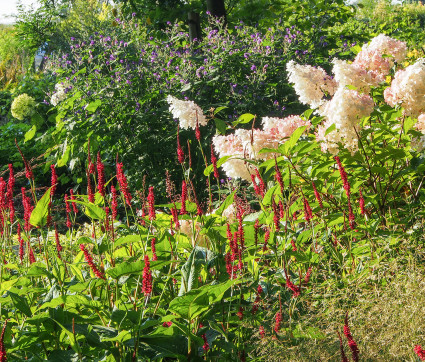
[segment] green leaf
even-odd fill
[[[205,285],[200,288],[191,290],[187,293],[172,300],[169,306],[170,311],[179,315],[187,320],[191,320],[208,310],[211,309],[212,304],[218,302],[223,298],[226,291],[232,286],[240,282],[237,278],[223,283],[213,285],[209,284]]]
[[[225,210],[233,203],[236,190],[234,190],[231,194],[227,196],[225,200],[221,205],[215,212],[216,215],[220,215],[221,216],[224,210]]]
[[[290,150],[294,147],[306,128],[306,126],[303,126],[296,129],[291,136],[284,144],[279,146],[279,151],[283,153],[284,155],[288,155]]]
[[[329,127],[327,128],[325,132],[325,136],[327,135],[336,129],[336,125],[334,123]]]
[[[54,320],[61,328],[63,332],[67,335],[68,338],[72,349],[77,353],[81,353],[80,350],[80,349],[77,339],[76,341],[76,336],[74,335],[72,331],[70,331],[60,323],[56,320]]]
[[[100,99],[97,99],[96,101],[89,103],[89,104],[86,108],[87,111],[93,113],[96,111],[99,106],[101,106],[102,102]]]
[[[31,214],[30,219],[30,224],[35,227],[40,227],[45,225],[47,221],[48,211],[50,200],[50,196],[51,188],[49,188],[39,201],[37,203],[34,209]]]
[[[67,146],[65,151],[62,156],[58,161],[57,163],[57,167],[62,167],[66,165],[70,157],[71,149],[69,146]]]
[[[91,203],[86,203],[85,206],[85,214],[92,219],[100,220],[104,220],[104,219],[106,215],[105,211],[101,208]]]
[[[113,268],[106,269],[106,273],[114,279],[119,279],[121,276],[133,274],[142,274],[145,264],[146,263],[142,260],[137,261],[132,263],[124,262]],[[174,261],[168,260],[152,261],[150,263],[151,270],[156,270],[160,269],[164,266],[173,262]]]
[[[230,158],[233,156],[225,156],[221,158],[217,161],[217,168],[218,168],[223,164]],[[207,176],[211,173],[212,173],[214,169],[212,164],[207,167],[206,167],[204,171],[204,175]]]
[[[9,291],[7,294],[11,299],[14,305],[17,309],[28,317],[32,317],[32,313],[27,301],[26,298],[23,297]]]
[[[140,235],[134,234],[132,235],[128,235],[121,237],[114,242],[114,247],[116,247],[120,246],[124,244],[136,242],[140,242],[141,240],[141,239]]]
[[[279,185],[276,185],[274,186],[268,190],[263,199],[263,204],[266,205],[270,205],[272,202],[272,198],[274,194],[280,187]]]
[[[214,110],[214,115],[215,115],[221,111],[221,110],[229,108],[226,106],[222,106],[217,108]]]
[[[214,120],[216,127],[219,132],[220,133],[224,135],[226,132],[227,127],[226,123],[223,120],[216,118]]]
[[[179,292],[179,296],[183,295],[188,292],[194,287],[200,272],[201,268],[205,261],[205,255],[203,251],[197,247],[195,247],[190,254],[186,262],[181,268],[181,276],[182,274],[181,283],[181,287]]]
[[[232,123],[234,127],[235,126],[239,124],[244,124],[248,123],[255,118],[255,115],[248,113],[241,115],[237,120]]]
[[[60,305],[64,304],[68,306],[72,305],[89,307],[97,309],[103,308],[103,303],[100,301],[95,301],[91,300],[87,297],[80,295],[65,295],[53,299],[47,303],[43,303],[38,309],[39,310],[47,308],[54,308]]]
[[[24,143],[30,140],[35,136],[37,129],[36,125],[33,125],[31,129],[25,133]]]

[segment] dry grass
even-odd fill
[[[360,348],[360,361],[418,361],[413,349],[415,344],[425,345],[425,258],[424,251],[411,251],[406,255],[390,262],[382,262],[374,266],[373,270],[358,279],[352,276],[348,279],[353,281],[338,288],[335,283],[316,286],[312,293],[304,298],[303,305],[310,305],[299,318],[298,338],[290,338],[283,334],[279,341],[271,339],[259,340],[257,352],[262,356],[260,360],[277,361],[341,361],[337,331],[342,332],[346,311],[349,315],[349,322],[353,336]],[[322,336],[312,337],[310,331],[315,327]],[[346,354],[350,356],[348,346],[344,341]]]

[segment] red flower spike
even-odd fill
[[[309,282],[312,270],[312,267],[309,267],[304,278],[304,283],[307,284],[309,283],[307,282]]]
[[[182,187],[181,202],[182,205],[181,206],[180,215],[184,215],[187,214],[186,205],[187,196],[188,194],[186,182],[183,179],[182,183]]]
[[[55,222],[54,226],[55,232],[55,237],[56,247],[59,259],[60,257],[61,259],[60,253],[62,250],[63,249],[60,243],[59,235],[58,232],[57,227]]]
[[[264,182],[258,170],[259,169],[255,169],[256,173],[256,175],[259,181],[259,186],[258,184],[259,190],[259,191],[262,197],[264,197],[265,193],[265,191],[266,187]]]
[[[286,287],[292,291],[293,293],[292,297],[294,298],[300,295],[300,287],[292,283],[288,274],[287,273],[286,269],[284,267],[284,271],[286,279]]]
[[[265,338],[265,330],[263,326],[260,326],[259,329],[259,331],[261,339]]]
[[[104,206],[106,207],[104,208],[105,214],[105,229],[107,233],[110,229],[109,217],[110,211],[109,207]]]
[[[275,226],[275,230],[278,231],[280,230],[280,212],[278,207],[276,203],[275,202],[274,198],[272,198],[273,219],[273,221]]]
[[[78,211],[77,203],[75,202],[70,203],[72,204],[72,207],[75,215],[76,213],[77,215]],[[74,194],[73,189],[71,189],[70,192],[70,199],[72,200],[76,200]]]
[[[348,323],[348,311],[346,314],[344,328],[344,335],[346,336],[348,343],[350,349],[352,353],[352,355],[354,362],[357,362],[359,359],[359,351],[358,347],[351,334],[351,332]]]
[[[278,183],[279,183],[281,190],[282,193],[284,189],[283,178],[282,180],[282,175],[278,166],[276,158],[275,159],[275,178]]]
[[[35,263],[36,261],[33,251],[33,250],[29,242],[27,244],[29,252],[29,260],[30,264]]]
[[[154,203],[155,205],[154,188],[152,185],[149,189],[148,197],[147,198],[148,202],[149,214],[149,220],[154,220],[156,219],[155,208]]]
[[[7,361],[7,357],[6,350],[4,344],[4,336],[7,324],[7,320],[6,320],[3,326],[2,331],[0,337],[0,362],[5,362]]]
[[[304,197],[303,203],[304,201],[304,207],[305,219],[307,223],[313,218],[313,216],[312,211],[307,199]]]
[[[257,288],[257,293],[260,295],[264,292],[263,289],[260,284],[259,284]]]
[[[263,252],[267,250],[269,248],[267,247],[270,236],[270,228],[267,228],[264,238],[263,251]]]
[[[239,320],[243,320],[243,313],[244,309],[241,307],[239,307],[239,309],[236,315],[238,316]]]
[[[31,205],[31,199],[25,195],[26,191],[24,187],[22,187],[21,190],[23,207],[24,209],[24,224],[25,222],[24,229],[27,233],[28,232],[30,231],[31,227],[29,220],[30,220],[31,213],[33,209]]]
[[[425,361],[425,350],[423,349],[422,349],[421,345],[417,345],[414,347],[414,351],[417,355],[421,361]]]
[[[53,164],[50,166],[51,170],[51,190],[50,195],[52,200],[55,193],[57,187],[58,179],[55,169],[55,165]]]
[[[152,257],[152,261],[156,261],[157,259],[156,250],[155,243],[156,239],[154,238],[152,238],[151,243]]]
[[[201,137],[200,129],[199,127],[199,123],[198,116],[196,116],[196,121],[195,136],[198,141],[200,141]]]
[[[337,163],[342,181],[343,181],[343,186],[345,191],[348,198],[350,198],[350,185],[348,181],[346,172],[338,156],[335,156],[334,158]]]
[[[144,259],[145,263],[145,265],[143,270],[143,274],[142,291],[146,297],[152,293],[152,274],[150,270],[150,264],[148,255],[145,255]]]
[[[6,207],[6,183],[2,177],[0,177],[0,211],[5,209]]]
[[[70,229],[72,225],[70,218],[71,207],[70,206],[68,200],[68,195],[65,194],[64,199],[65,199],[66,213],[66,226]]]
[[[94,192],[93,194],[93,189],[91,183],[90,173],[88,170],[87,175],[87,187],[88,201],[92,203],[94,203],[95,199]]]
[[[282,320],[282,316],[281,312],[277,312],[275,318],[275,323],[274,330],[277,334],[280,330]]]
[[[201,336],[204,341],[203,349],[206,353],[210,348],[210,347],[206,337],[206,334],[204,334]]]
[[[177,129],[177,150],[178,162],[181,164],[183,164],[184,160],[184,152],[182,148],[180,143],[179,132],[179,126]]]
[[[323,205],[321,197],[316,187],[314,182],[312,182],[312,184],[315,196],[317,201],[318,201],[320,208],[323,208]]]
[[[180,226],[180,225],[178,217],[178,210],[174,207],[170,209],[171,211],[171,212],[173,219],[175,227],[177,230]]]
[[[118,211],[117,212],[118,207],[117,198],[117,193],[115,188],[113,184],[111,187],[112,201],[111,200],[112,215],[112,219],[115,220],[116,220]]]
[[[345,353],[342,340],[340,333],[337,331],[338,336],[339,338],[340,346],[341,356],[342,362],[349,362],[349,361]]]
[[[96,164],[98,176],[98,185],[97,185],[99,193],[104,197],[105,195],[105,181],[104,166],[101,160],[100,153],[101,152],[98,152],[97,157],[97,162]]]
[[[362,190],[360,187],[359,191],[359,195],[360,195],[359,201],[360,211],[361,215],[365,215],[365,201],[362,194]]]
[[[214,176],[215,178],[219,178],[219,174],[217,166],[217,159],[214,153],[213,146],[211,143],[211,162],[213,166],[214,172]]]
[[[86,249],[84,245],[85,244],[80,244],[80,250],[83,251],[85,259],[88,264],[90,268],[96,276],[97,277],[105,280],[105,276],[104,275],[97,267],[93,261],[93,259],[89,252]]]
[[[291,240],[292,250],[295,251],[297,251],[297,248],[294,240],[292,238]]]
[[[131,201],[132,197],[129,191],[128,186],[127,180],[123,170],[123,164],[121,163],[117,163],[116,168],[117,173],[116,174],[118,182],[120,186],[120,190],[124,197],[128,206],[131,206]]]

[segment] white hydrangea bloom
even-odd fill
[[[53,106],[56,106],[65,99],[66,99],[67,95],[66,90],[69,86],[69,84],[68,83],[60,82],[62,83],[57,83],[55,86],[55,91],[52,95],[50,101]]]
[[[207,124],[207,120],[203,113],[201,108],[192,101],[182,101],[170,95],[167,97],[167,101],[169,104],[169,109],[172,114],[174,118],[179,119],[179,123],[181,128],[186,129],[196,129],[196,122],[198,117],[198,124],[203,126]]]
[[[272,134],[274,134],[281,139],[290,137],[294,131],[298,128],[302,126],[309,126],[312,124],[308,121],[303,120],[300,116],[296,115],[291,115],[285,118],[269,117],[263,117],[262,120],[263,130]]]
[[[357,65],[364,70],[376,72],[382,76],[388,75],[391,68],[394,64],[394,60],[399,63],[406,57],[407,48],[405,43],[381,34],[376,37],[368,44],[363,45],[362,50],[357,55],[353,63]]]
[[[352,86],[356,87],[359,92],[369,93],[371,86],[377,86],[381,83],[385,81],[385,77],[383,77],[380,73],[373,71],[368,71],[360,66],[359,64],[353,63],[348,63],[347,61],[338,59],[333,59],[333,72],[335,76],[335,79],[339,86],[339,87]]]
[[[289,82],[293,83],[295,91],[298,96],[301,103],[310,105],[313,109],[319,107],[324,101],[324,97],[328,95],[332,96],[336,90],[337,84],[333,78],[326,74],[326,72],[320,67],[315,67],[308,65],[300,65],[291,60],[287,65],[288,76]]]
[[[397,71],[390,87],[384,90],[384,96],[385,100],[390,106],[394,107],[398,105],[404,108],[406,116],[419,116],[420,114],[425,112],[425,59],[421,58],[414,64],[409,66],[403,70]]]
[[[22,121],[25,117],[29,117],[30,116],[34,113],[36,103],[34,98],[25,93],[23,93],[15,98],[12,103],[11,106],[11,112],[13,117],[17,119]]]
[[[234,156],[228,160],[221,166],[225,172],[228,177],[237,178],[241,178],[245,180],[251,180],[250,171],[252,168],[251,164],[245,162],[242,158],[246,158],[246,151],[242,142],[242,139],[237,134],[231,134],[227,136],[218,135],[214,136],[212,141],[215,149],[220,158],[227,156]]]
[[[369,116],[374,107],[374,103],[371,97],[353,90],[343,88],[339,88],[335,94],[331,101],[327,102],[321,110],[322,115],[326,117],[326,121],[322,128],[318,128],[318,134],[317,139],[325,142],[324,148],[333,153],[335,152],[335,143],[342,141],[343,145],[353,153],[358,149],[358,138],[357,134],[360,130],[359,123],[361,118]],[[333,124],[335,124],[336,129],[325,136],[325,130]]]

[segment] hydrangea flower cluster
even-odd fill
[[[53,106],[56,106],[66,98],[70,88],[70,85],[66,83],[62,82],[61,83],[57,83],[55,86],[55,91],[52,95],[50,101]]]
[[[297,64],[292,60],[287,63],[288,81],[294,84],[295,91],[298,96],[301,103],[306,104],[313,108],[319,107],[324,101],[324,97],[328,95],[332,96],[337,88],[337,84],[333,78],[326,74],[325,70],[320,67],[315,67],[308,65],[303,65]]]
[[[279,145],[284,142],[284,139],[290,137],[295,130],[301,126],[310,126],[310,122],[304,120],[298,116],[290,116],[283,119],[266,117],[262,118],[263,129],[255,129],[251,130],[239,129],[232,134],[226,136],[220,135],[216,135],[213,139],[213,145],[220,158],[227,156],[232,156],[232,158],[226,161],[222,167],[228,177],[239,178],[250,181],[253,170],[252,165],[248,163],[243,159],[258,160],[267,160],[274,156],[273,152],[267,152],[259,153],[263,149],[277,149]]]
[[[316,109],[319,114],[325,117],[324,122],[316,129],[316,140],[321,141],[322,152],[338,153],[339,142],[353,154],[358,150],[358,134],[360,130],[360,120],[370,115],[374,107],[374,103],[369,94],[371,87],[375,87],[384,82],[395,62],[400,63],[406,56],[406,43],[391,38],[382,34],[373,39],[369,44],[365,44],[352,63],[337,59],[333,59],[333,68],[334,80],[327,75],[323,69],[312,67],[308,65],[298,65],[292,62],[288,63],[287,68],[289,81],[292,82],[301,102],[307,104]],[[425,80],[425,66],[422,62],[397,73],[393,83],[384,93],[386,102],[393,106],[400,104],[406,108],[408,114],[418,114],[425,109],[425,100],[419,98],[425,94],[425,85],[419,86],[411,80],[414,77]],[[330,101],[326,98],[333,95]],[[335,129],[327,130],[334,125]]]
[[[35,110],[34,110],[36,103],[34,98],[25,93],[23,93],[14,99],[11,106],[11,112],[13,117],[17,119],[22,121],[25,118],[30,116],[33,114]]]
[[[179,119],[179,123],[181,128],[186,129],[190,128],[194,130],[196,129],[197,124],[204,126],[208,121],[204,115],[202,109],[192,101],[182,101],[170,95],[167,97],[167,101],[170,105],[169,109],[172,114],[174,118]]]
[[[418,117],[423,112],[425,112],[425,59],[419,59],[415,64],[411,65],[404,69],[397,71],[391,84],[384,92],[384,96],[385,100],[390,106],[394,107],[397,105],[403,107],[406,115]]]

